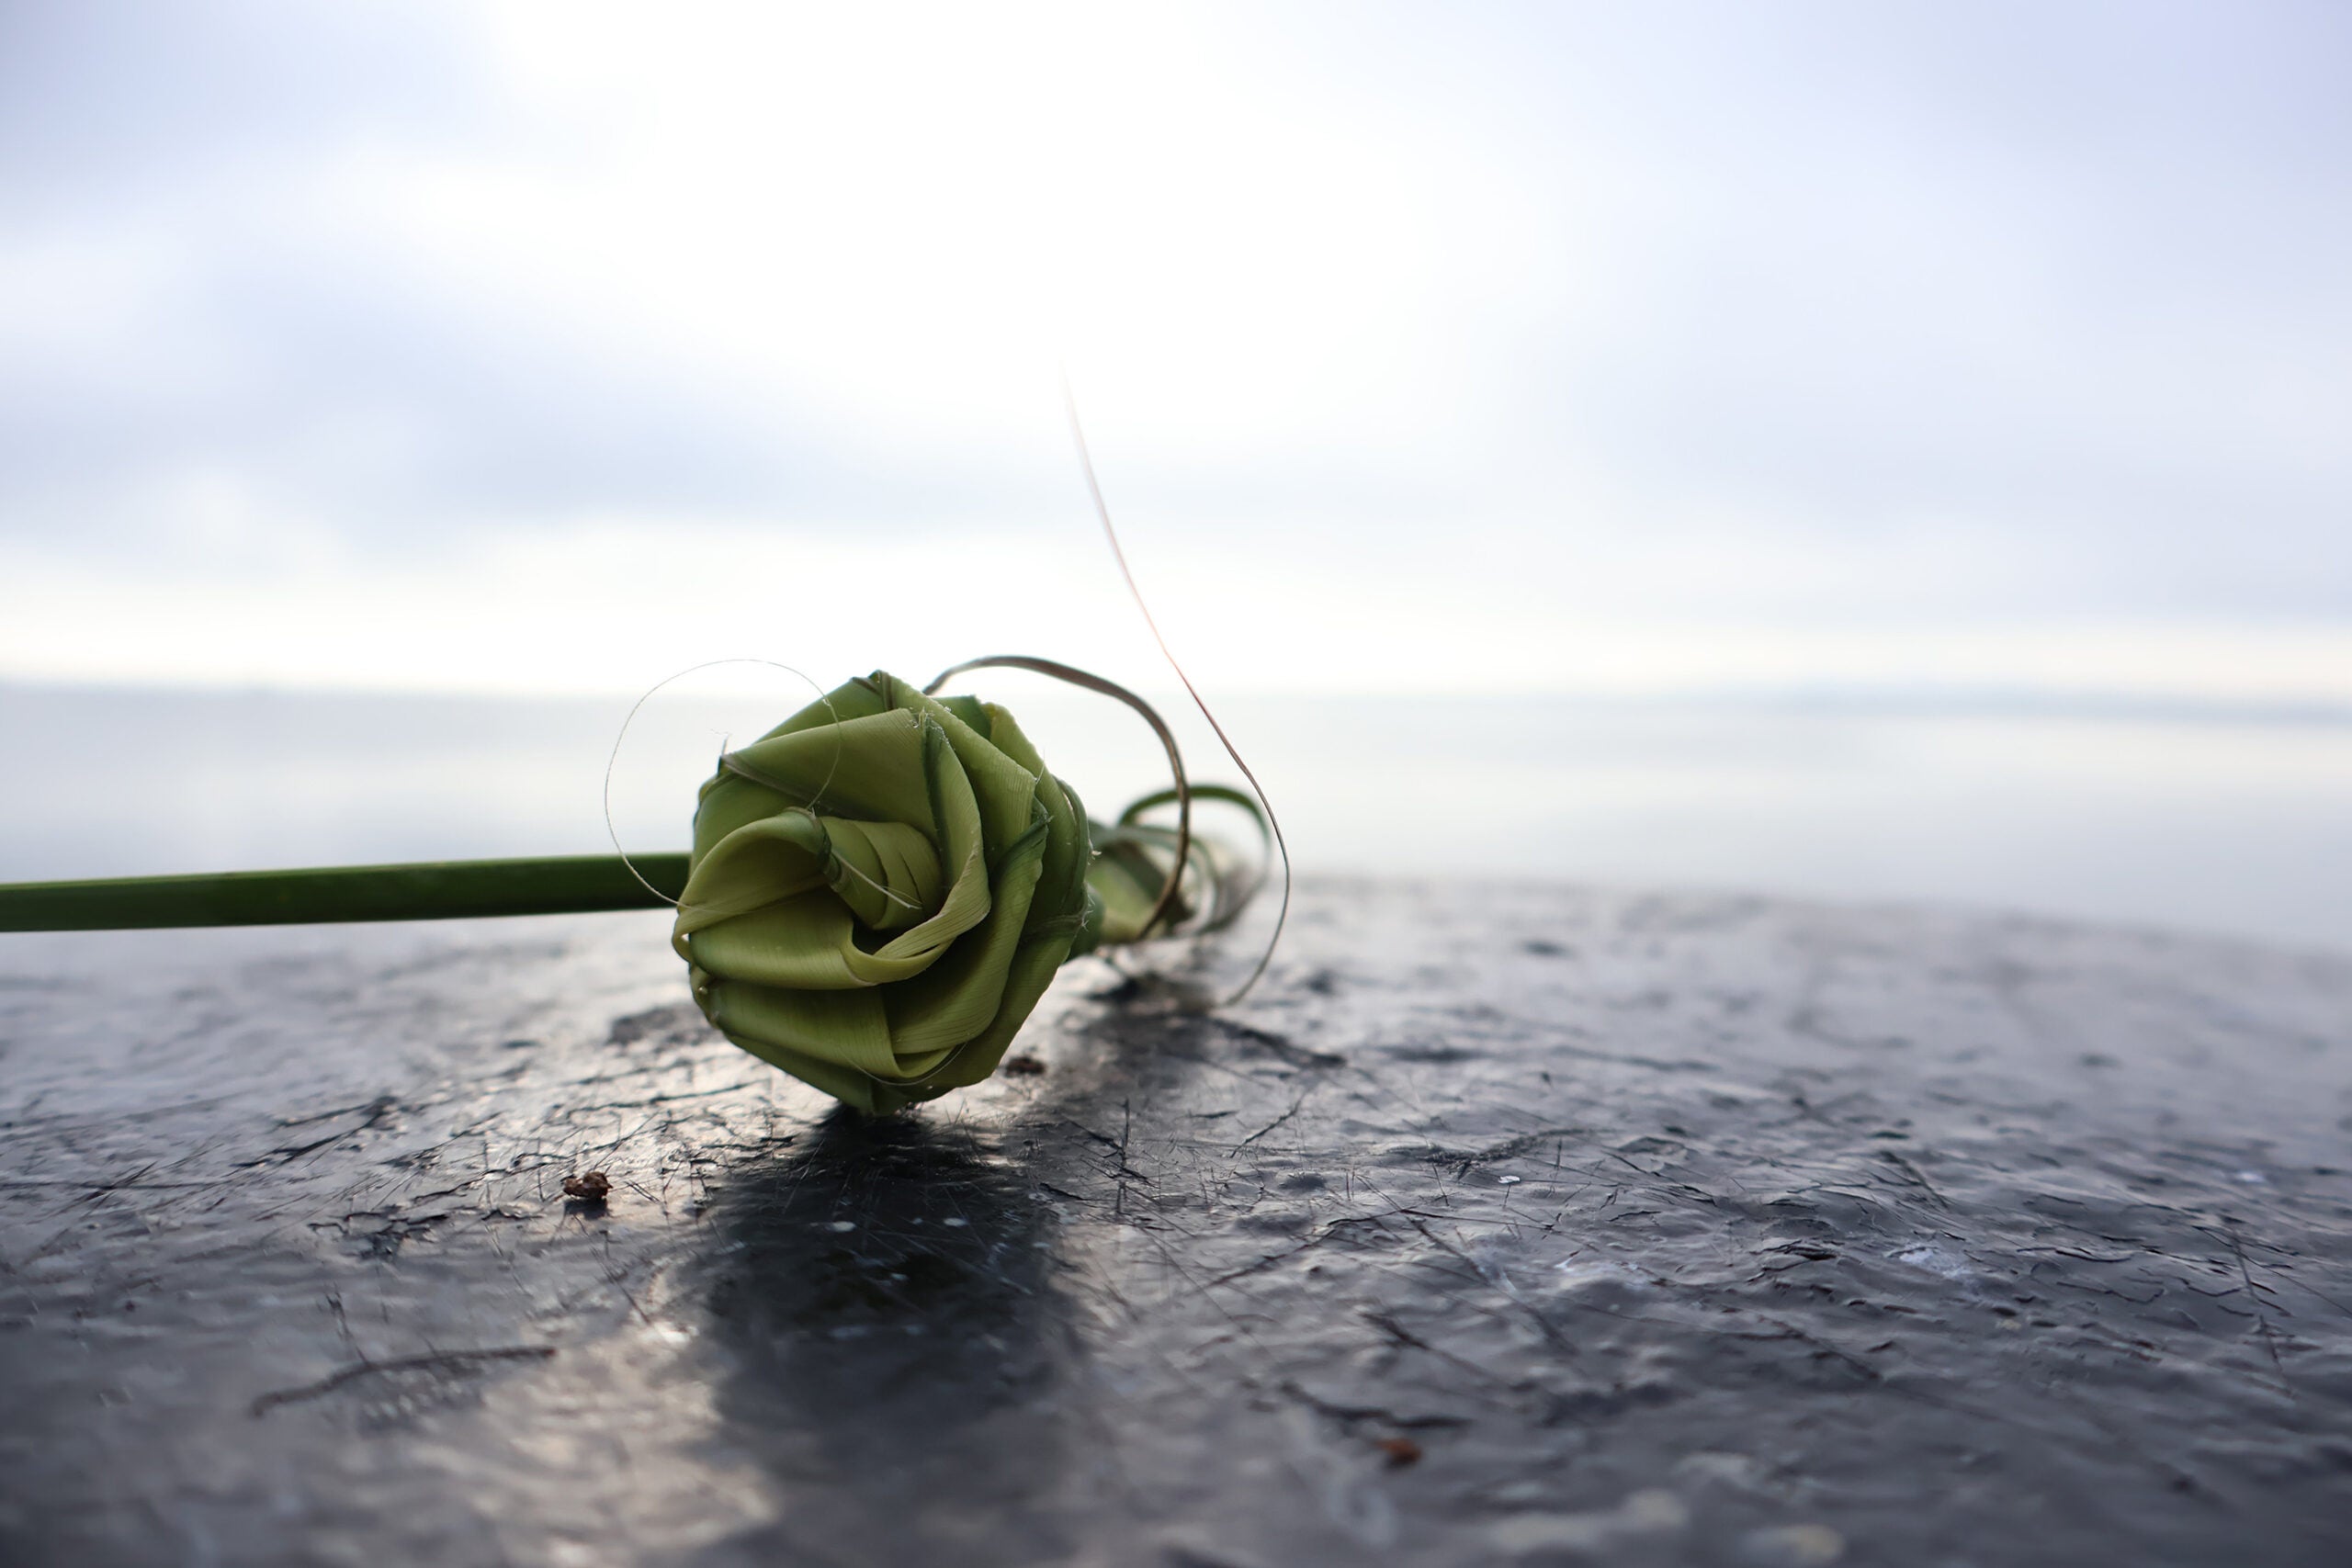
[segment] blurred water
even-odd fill
[[[1996,907],[2352,948],[2352,724],[2337,718],[1821,708],[1788,703],[1235,699],[1221,713],[1275,798],[1303,871],[1560,879]],[[599,785],[626,702],[0,689],[0,880],[434,857],[595,852],[606,847]],[[725,737],[745,738],[775,716],[774,693],[753,708],[688,699],[651,706],[633,729],[616,778],[616,820],[630,848],[681,845],[694,791]],[[1098,816],[1160,781],[1155,743],[1116,706],[1023,691],[1007,694],[1057,772],[1073,780]],[[1186,732],[1196,777],[1232,777],[1204,733]]]

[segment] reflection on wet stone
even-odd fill
[[[704,1260],[712,1337],[727,1359],[717,1401],[731,1438],[794,1486],[795,1503],[777,1524],[713,1549],[709,1562],[826,1561],[855,1543],[842,1560],[916,1561],[929,1546],[944,1561],[977,1563],[1046,1561],[1048,1536],[1007,1527],[1063,1468],[1067,1425],[1053,1398],[1071,1351],[1066,1307],[1054,1285],[1047,1215],[1031,1200],[1018,1169],[970,1132],[914,1118],[872,1121],[842,1110],[782,1155],[732,1169],[709,1216],[715,1251]]]
[[[684,1001],[658,923],[582,919],[428,932],[202,937],[0,950],[0,1562],[30,1564],[842,1564],[1453,1568],[1457,1564],[2338,1564],[2352,1560],[2352,1182],[2340,1122],[2352,1113],[2352,963],[2342,957],[2015,919],[1544,888],[1327,884],[1306,889],[1283,960],[1240,1012],[1188,1015],[1159,987],[1073,971],[1023,1036],[1042,1066],[882,1123],[848,1118],[723,1043]]]

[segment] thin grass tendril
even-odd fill
[[[1073,666],[1037,657],[1006,655],[984,657],[961,662],[938,674],[923,690],[925,696],[934,695],[954,676],[984,668],[1012,668],[1046,675],[1122,702],[1138,713],[1160,739],[1169,760],[1179,812],[1177,849],[1172,867],[1141,930],[1149,933],[1176,897],[1186,868],[1191,840],[1191,804],[1193,793],[1173,732],[1151,703],[1119,684]]]
[[[666,686],[688,675],[726,664],[757,664],[785,671],[809,685],[832,716],[836,728],[841,721],[823,688],[804,671],[775,660],[748,657],[710,660],[674,672],[647,689],[633,703],[616,734],[604,774],[602,795],[603,815],[609,840],[629,874],[661,902],[675,907],[681,902],[661,892],[638,869],[619,841],[611,802],[612,781],[621,750],[631,724],[647,702]],[[834,759],[819,794],[820,798],[840,761],[840,741],[837,734]],[[721,766],[726,761],[723,740]]]
[[[1267,971],[1285,927],[1293,889],[1293,872],[1285,838],[1267,794],[1173,653],[1155,620],[1125,555],[1093,465],[1073,389],[1065,368],[1060,379],[1068,421],[1092,503],[1123,579],[1158,647],[1223,747],[1256,795],[1271,827],[1283,869],[1283,889],[1276,923],[1267,945],[1252,973],[1223,1005],[1233,1006],[1244,998]]]

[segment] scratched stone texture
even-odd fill
[[[1362,1563],[2340,1563],[2352,1560],[2352,959],[2010,919],[1549,887],[1310,884],[1271,981],[1238,1010],[1203,1017],[1092,962],[1069,970],[1023,1040],[1039,1067],[878,1124],[850,1120],[711,1035],[688,1006],[658,917],[619,916],[406,928],[10,938],[0,943],[0,1561],[14,1564],[1089,1564],[1198,1568]],[[598,1169],[613,1183],[603,1206],[564,1198],[562,1179]]]

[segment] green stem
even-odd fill
[[[304,869],[0,886],[0,931],[105,930],[426,919],[581,912],[661,907],[683,892],[689,856],[679,852],[632,856],[571,856]]]

